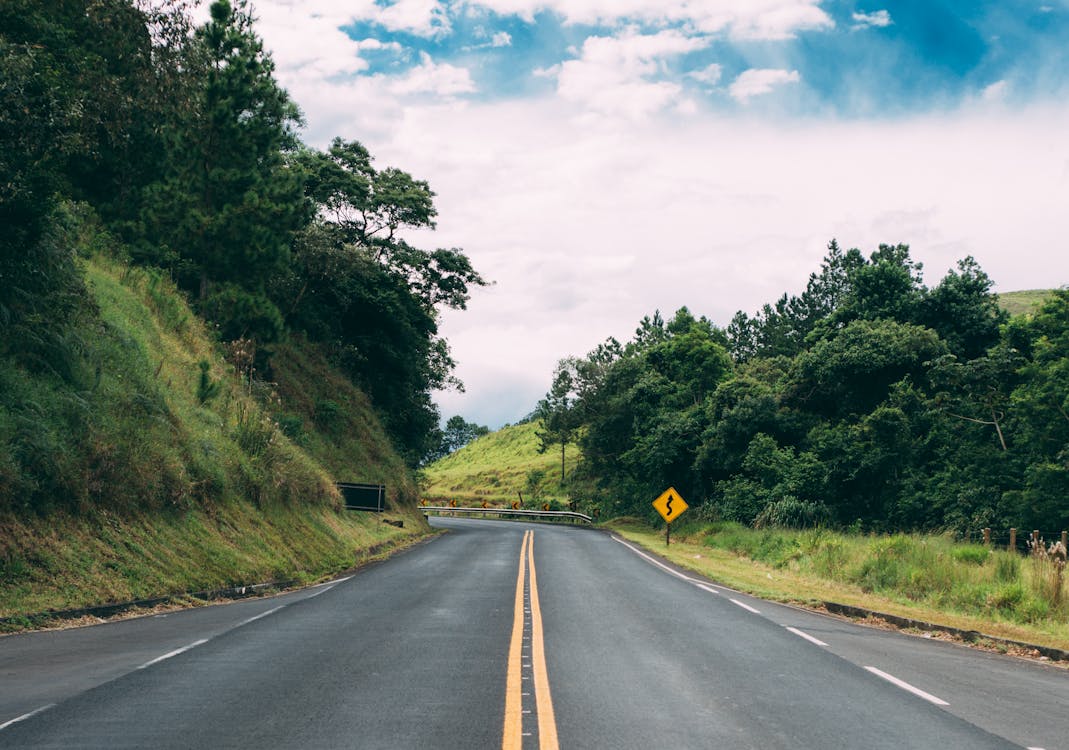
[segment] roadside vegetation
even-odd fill
[[[770,599],[818,607],[828,601],[1005,638],[1069,650],[1069,591],[1063,562],[1047,554],[1027,555],[953,540],[949,535],[902,534],[868,535],[821,530],[755,529],[730,522],[708,523],[680,520],[674,526],[671,547],[665,548],[663,531],[634,520],[619,519],[608,524],[614,530],[679,564],[731,587]]]
[[[35,459],[0,466],[7,507],[0,511],[0,618],[276,580],[309,581],[354,567],[370,549],[387,549],[428,531],[415,509],[416,485],[361,392],[329,368],[314,347],[298,340],[285,344],[274,383],[247,376],[224,359],[221,349],[172,283],[157,273],[129,266],[100,253],[79,259],[91,315],[67,328],[79,347],[60,361],[70,363],[72,381],[10,365],[0,369],[0,433],[7,457]],[[387,483],[391,520],[405,522],[403,530],[383,523],[381,516],[344,511],[333,481],[354,478]],[[337,405],[326,424],[294,427],[317,403],[321,411],[325,388]],[[71,217],[75,231],[65,239],[89,254],[100,236]]]

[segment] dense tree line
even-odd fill
[[[724,330],[682,308],[667,322],[658,315],[644,319],[630,343],[609,340],[585,358],[563,359],[539,412],[551,441],[577,438],[584,458],[572,478],[572,493],[611,512],[647,514],[651,499],[672,484],[705,516],[758,525],[830,525],[867,529],[950,529],[973,532],[985,526],[1060,529],[1069,525],[1069,316],[1069,290],[1058,290],[1034,314],[1010,320],[999,306],[989,278],[971,257],[962,261],[934,287],[926,287],[907,246],[881,246],[867,257],[857,249],[844,251],[833,241],[820,269],[797,297],[785,295],[752,316],[739,312]]]
[[[87,309],[87,297],[71,253],[51,235],[64,216],[91,214],[133,261],[167,271],[225,341],[242,341],[242,351],[254,350],[261,377],[270,377],[271,343],[298,333],[323,346],[347,375],[367,391],[395,442],[412,465],[440,446],[439,414],[430,397],[432,390],[454,384],[449,348],[437,331],[441,307],[464,308],[470,287],[485,284],[461,249],[420,250],[403,241],[403,229],[433,227],[436,214],[431,187],[396,168],[376,169],[371,154],[358,142],[338,139],[324,152],[300,142],[301,111],[274,79],[274,64],[255,32],[253,13],[245,0],[213,2],[208,23],[195,27],[182,0],[162,4],[125,0],[9,0],[0,5],[0,226],[0,354],[55,370],[77,356],[77,343],[63,340],[75,311]]]

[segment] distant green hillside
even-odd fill
[[[1029,313],[1045,301],[1050,294],[1051,290],[1024,290],[1020,291],[1008,292],[997,295],[1000,305],[1012,316],[1020,315]]]
[[[566,503],[567,493],[560,483],[561,453],[558,445],[545,453],[538,453],[537,424],[528,423],[507,427],[479,439],[425,468],[423,497],[432,504],[456,499],[461,504],[480,503],[484,500],[496,506],[504,506],[521,498],[529,506],[545,502]],[[579,456],[578,447],[569,444],[565,452],[566,475],[571,473]]]

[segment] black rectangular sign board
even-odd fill
[[[385,484],[337,483],[338,490],[342,493],[346,509],[382,512],[385,508]]]

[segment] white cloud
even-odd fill
[[[376,11],[366,19],[382,24],[390,31],[404,31],[422,36],[435,36],[450,32],[450,25],[444,5],[437,0],[398,0],[392,4],[384,7],[376,6]]]
[[[507,31],[501,31],[493,34],[491,41],[491,46],[497,48],[510,46],[512,42],[512,37]]]
[[[371,51],[379,51],[388,50],[396,52],[404,50],[401,44],[395,41],[391,42],[383,42],[375,38],[368,38],[355,41],[355,45],[358,51],[370,50]]]
[[[537,68],[532,71],[532,76],[540,78],[556,78],[561,72],[561,64],[556,64],[551,66],[543,68]]]
[[[665,59],[708,46],[709,38],[688,36],[676,30],[665,30],[653,35],[641,34],[629,28],[622,35],[613,37],[588,36],[583,45],[580,58],[563,62],[557,74],[558,94],[566,100],[579,104],[587,109],[606,114],[621,114],[631,117],[643,117],[664,108],[674,101],[682,89],[678,84],[663,80],[652,80],[663,72]],[[548,71],[536,71],[536,75],[546,75]]]
[[[722,74],[722,68],[720,64],[713,63],[702,69],[697,71],[693,71],[687,74],[687,76],[707,85],[712,86],[716,85],[720,81]]]
[[[503,15],[517,15],[529,21],[540,11],[559,13],[569,24],[615,24],[628,21],[638,21],[649,24],[683,23],[702,33],[729,32],[733,37],[755,39],[787,39],[800,32],[833,28],[834,22],[820,6],[820,0],[471,0],[471,4],[486,8]]]
[[[777,86],[800,81],[800,75],[797,70],[790,71],[779,69],[749,69],[740,74],[732,84],[729,90],[731,96],[744,104],[752,97],[770,93]]]
[[[879,10],[871,13],[855,12],[852,15],[855,29],[860,29],[873,27],[882,28],[892,25],[893,21],[888,10]]]
[[[402,77],[389,80],[389,90],[398,95],[420,94],[434,94],[441,97],[451,97],[459,94],[472,93],[476,90],[468,69],[446,63],[436,64],[427,53],[421,53],[421,64]]]
[[[1008,82],[1005,80],[1000,80],[985,87],[982,92],[981,97],[984,102],[995,102],[1002,101],[1005,97],[1008,90]]]
[[[256,29],[278,64],[281,76],[290,79],[295,76],[314,78],[359,73],[367,68],[367,63],[360,56],[361,46],[368,43],[355,41],[342,31],[341,27],[351,23],[361,11],[358,2],[352,12],[314,12],[307,2],[276,3],[259,3],[255,10],[257,19]]]

